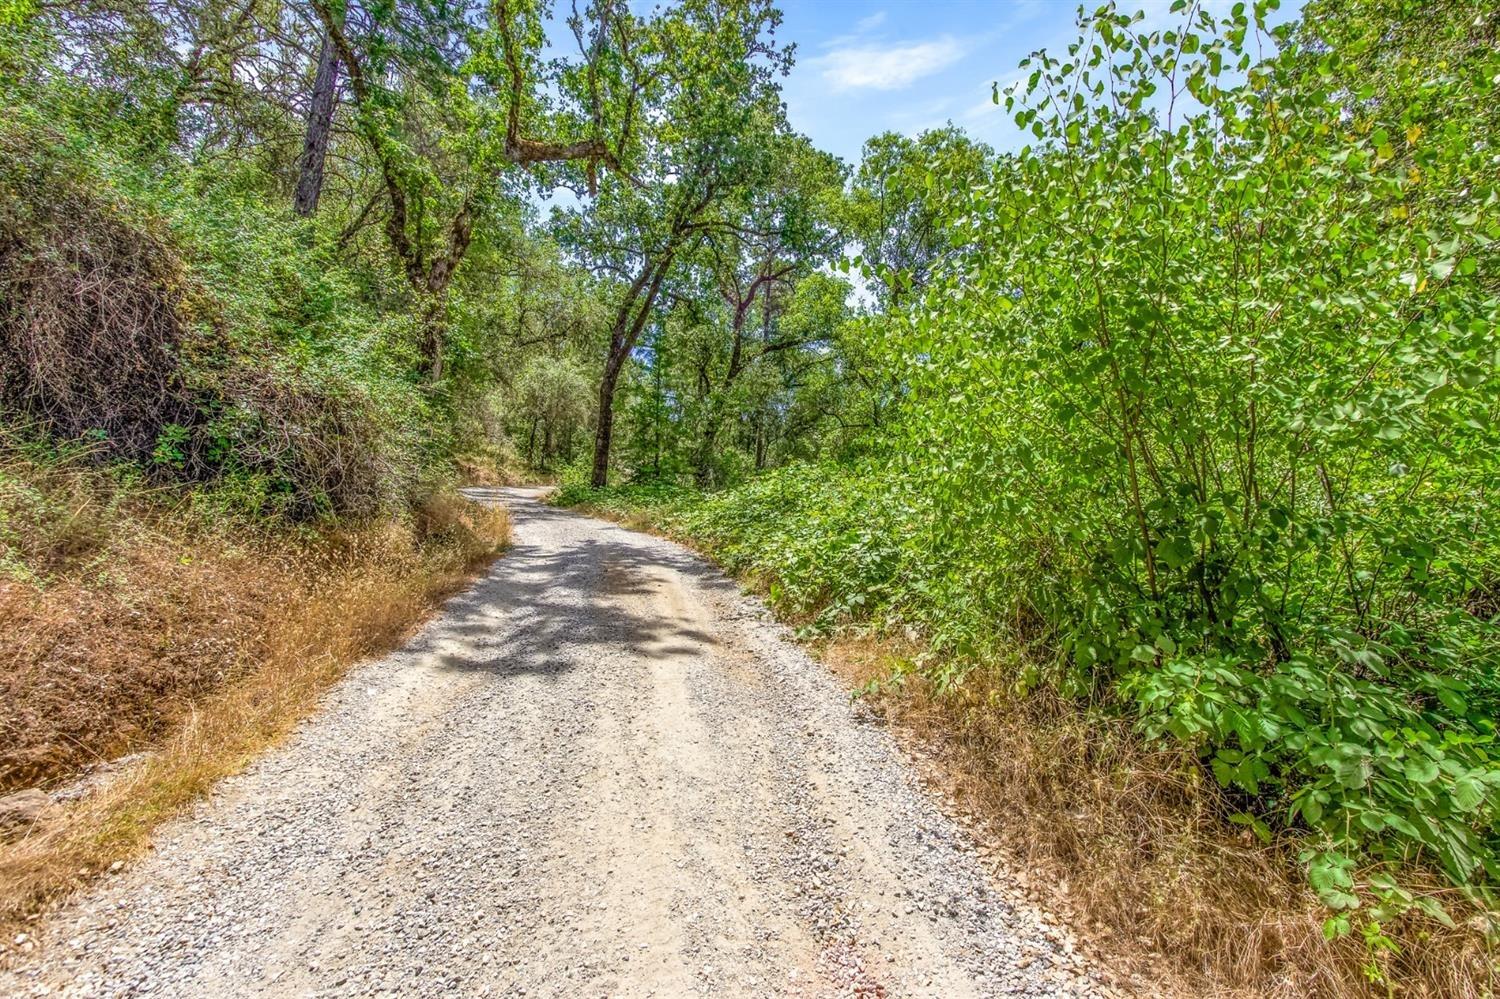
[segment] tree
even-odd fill
[[[493,0],[478,30],[469,27],[470,10],[441,3],[408,11],[398,5],[362,9],[356,31],[348,28],[347,14],[328,0],[315,0],[315,9],[347,72],[356,110],[356,126],[374,156],[388,208],[386,236],[423,313],[422,355],[432,381],[442,378],[449,286],[473,239],[475,227],[492,204],[508,171],[551,163],[580,163],[591,188],[600,166],[617,170],[630,139],[640,84],[630,73],[638,64],[631,52],[641,24],[628,11],[603,0],[588,10],[591,30],[585,31],[583,15],[572,20],[581,51],[579,62],[540,60],[547,9],[540,0]],[[542,92],[553,91],[561,106],[552,111]],[[446,126],[434,135],[434,119]]]
[[[71,86],[74,110],[113,130],[135,155],[163,162],[168,154],[259,150],[275,161],[294,139],[298,116],[294,110],[304,90],[309,54],[299,40],[306,30],[294,6],[267,6],[256,0],[164,0],[146,5],[127,0],[38,4],[31,30],[43,38],[48,57],[32,67],[44,78]]]
[[[618,292],[597,394],[596,431],[591,481],[597,488],[607,484],[610,454],[613,441],[614,399],[621,372],[653,313],[663,285],[678,255],[689,241],[700,237],[702,226],[700,216],[713,201],[714,186],[710,185],[698,197],[675,201],[664,225],[658,228],[647,215],[633,213],[627,227],[640,230],[636,235],[642,242],[628,285]],[[650,202],[631,205],[643,210]]]
[[[339,60],[335,46],[329,33],[325,29],[321,40],[313,88],[311,93],[303,151],[299,164],[299,176],[294,198],[294,211],[307,218],[316,212],[323,185],[324,169],[332,127],[338,88]]]
[[[952,126],[926,131],[914,140],[890,131],[868,139],[849,194],[845,225],[858,245],[865,265],[879,279],[874,288],[881,306],[889,311],[902,307],[925,288],[936,262],[952,248],[944,217],[952,213],[951,204],[984,178],[986,164],[993,154],[988,147],[969,138],[961,129]]]
[[[566,356],[543,356],[529,360],[515,381],[514,394],[517,413],[524,426],[524,458],[531,467],[547,469],[558,456],[568,459],[573,452],[573,436],[589,416],[588,395],[590,376],[579,363]]]
[[[611,176],[594,205],[565,214],[559,225],[563,240],[598,272],[616,280],[617,297],[600,378],[592,482],[606,484],[613,438],[614,396],[623,369],[657,305],[664,286],[681,256],[719,224],[718,209],[752,183],[764,165],[765,138],[784,126],[775,77],[789,66],[790,53],[777,47],[770,35],[781,16],[766,0],[735,0],[731,4],[692,0],[666,13],[642,35],[636,58],[648,70],[637,78],[650,83],[637,91],[650,110],[642,110],[641,152],[631,173]]]
[[[831,222],[842,188],[844,169],[837,159],[814,148],[802,135],[771,135],[765,160],[767,170],[733,203],[726,206],[721,223],[710,230],[705,241],[704,265],[725,306],[727,348],[722,358],[705,358],[698,383],[705,403],[695,465],[695,479],[700,487],[712,484],[714,455],[728,394],[739,378],[761,359],[808,343],[792,330],[779,330],[778,319],[798,280],[810,274],[840,249],[841,234]]]
[[[851,287],[844,279],[818,271],[799,281],[778,321],[779,335],[800,342],[802,347],[773,355],[770,361],[778,384],[775,394],[754,408],[756,468],[795,459],[808,459],[826,455],[845,457],[861,442],[870,446],[892,401],[883,390],[888,380],[886,359],[869,347],[870,327],[885,323],[881,317],[861,316],[850,306]]]

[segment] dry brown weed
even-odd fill
[[[1250,833],[1224,823],[1225,808],[1195,762],[1181,752],[1149,747],[1122,721],[1087,714],[1075,704],[1043,693],[1015,697],[1007,670],[974,670],[957,689],[941,693],[909,671],[898,685],[884,684],[872,700],[899,735],[931,761],[930,774],[1003,859],[1007,875],[1020,878],[1037,903],[1065,918],[1104,965],[1116,968],[1140,993],[1194,996],[1253,997],[1489,997],[1496,991],[1496,958],[1476,924],[1447,928],[1425,918],[1410,917],[1384,927],[1401,951],[1373,956],[1357,935],[1329,941],[1322,934],[1327,912],[1303,882],[1290,844],[1261,845]],[[833,670],[855,688],[888,678],[919,651],[905,643],[866,637],[829,642],[820,652]]]
[[[0,846],[0,928],[10,930],[34,918],[41,907],[121,860],[148,849],[151,831],[284,735],[317,705],[322,692],[360,658],[391,648],[495,554],[510,535],[505,511],[477,505],[446,492],[423,499],[410,522],[378,522],[308,538],[267,531],[219,533],[177,525],[147,498],[114,507],[109,538],[83,565],[45,579],[12,578],[0,584],[0,788],[64,782],[88,764],[142,748],[152,751],[94,795],[51,809],[24,837]]]

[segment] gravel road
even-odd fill
[[[735,584],[680,546],[538,503],[536,490],[472,490],[476,498],[507,503],[515,517],[515,548],[400,651],[354,670],[291,740],[221,786],[193,815],[161,829],[155,852],[49,918],[39,951],[0,978],[0,994],[219,996],[495,995],[500,996],[900,996],[1093,995],[1098,989],[1037,918],[990,881],[965,834],[943,814],[888,735]]]

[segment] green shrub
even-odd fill
[[[1474,891],[1500,877],[1495,734],[1497,639],[1486,595],[1496,575],[1497,521],[1488,483],[1500,470],[1493,330],[1497,317],[1493,154],[1473,130],[1500,63],[1492,50],[1455,67],[1406,63],[1385,93],[1350,94],[1330,79],[1329,52],[1301,48],[1283,28],[1278,57],[1253,64],[1251,15],[1242,6],[1222,23],[1203,13],[1184,32],[1147,32],[1111,10],[1090,19],[1072,59],[1041,56],[1006,105],[1041,144],[1000,164],[959,221],[969,252],[943,280],[902,348],[911,365],[906,471],[934,503],[927,554],[974,584],[980,621],[1031,621],[1055,656],[1051,678],[1067,691],[1137,713],[1146,735],[1185,741],[1247,806],[1239,818],[1267,836],[1272,822],[1307,832],[1313,881],[1333,908],[1357,905],[1347,869],[1357,861],[1434,864]],[[1173,89],[1180,108],[1165,122],[1155,93]],[[1066,97],[1094,89],[1097,103]]]

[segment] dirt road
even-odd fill
[[[678,546],[540,504],[531,490],[477,491],[513,508],[516,546],[472,589],[458,597],[403,650],[355,670],[289,742],[222,786],[194,815],[162,830],[155,853],[52,917],[39,957],[0,979],[0,995],[55,991],[87,995],[912,996],[1061,995],[1093,992],[1029,913],[1011,909],[987,881],[963,833],[941,814],[886,734],[732,582]]]

